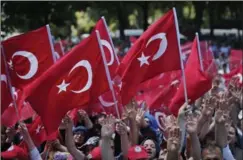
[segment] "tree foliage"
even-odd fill
[[[1,23],[2,31],[9,33],[16,31],[23,32],[35,29],[47,24],[50,24],[54,36],[63,38],[69,36],[70,36],[73,31],[73,35],[78,35],[84,33],[90,32],[98,19],[102,16],[106,16],[105,17],[109,26],[113,31],[120,30],[121,39],[124,39],[124,29],[145,29],[152,23],[166,12],[173,7],[176,7],[180,26],[180,32],[187,34],[193,33],[196,31],[200,31],[201,26],[213,29],[216,28],[242,28],[243,2],[230,2],[196,1],[191,2],[155,1],[110,1],[106,2],[102,1],[70,1],[14,1],[3,1],[1,4]]]

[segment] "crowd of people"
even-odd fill
[[[128,104],[124,108],[121,119],[102,113],[96,115],[90,116],[83,109],[77,112],[78,121],[74,121],[68,114],[64,117],[59,127],[57,139],[51,140],[47,140],[39,146],[35,146],[26,126],[33,121],[35,115],[31,118],[19,123],[12,127],[7,127],[1,126],[1,155],[2,159],[15,159],[19,160],[23,159],[40,160],[68,160],[75,159],[80,160],[84,159],[100,160],[112,160],[116,159],[123,160],[203,160],[241,160],[243,155],[243,137],[242,132],[243,128],[242,109],[242,88],[234,77],[226,88],[222,88],[222,82],[220,76],[215,76],[211,90],[190,105],[185,104],[181,107],[177,117],[170,115],[161,118],[159,122],[155,120],[154,116],[150,114],[148,108],[139,106],[134,99]],[[19,145],[23,140],[28,148],[28,153],[26,156],[20,151],[14,154],[9,154],[13,149],[13,145]],[[166,127],[164,131],[159,129],[158,123],[163,123]]]

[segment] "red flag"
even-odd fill
[[[61,42],[59,41],[60,42],[56,42],[54,45],[54,47],[55,53],[54,53],[57,60],[59,59],[65,54],[63,49],[62,46]]]
[[[50,67],[54,63],[53,59],[50,42],[48,36],[48,31],[46,26],[41,28],[21,35],[10,38],[2,42],[3,49],[6,56],[6,60],[9,68],[12,85],[19,89],[25,86],[37,78]]]
[[[144,81],[146,82],[140,84],[138,88],[138,91],[146,91],[144,92],[151,90],[155,88],[161,88],[165,86],[170,84],[171,82],[180,77],[181,77],[181,72],[179,69],[178,71],[174,71],[165,73],[161,73],[161,74],[147,81]]]
[[[195,38],[193,42],[192,51],[187,62],[185,69],[186,83],[187,89],[188,99],[191,99],[193,101],[200,97],[201,96],[210,89],[212,84],[212,80],[208,75],[201,71],[199,57],[198,52],[198,48],[196,38]],[[179,109],[184,102],[185,98],[184,97],[184,90],[183,83],[180,83],[180,84],[179,88],[170,105],[170,109],[173,114],[177,115]]]
[[[188,42],[186,43],[182,45],[181,44],[181,48],[182,54],[190,54],[191,52],[192,42]]]
[[[66,55],[58,61],[51,67],[40,77],[35,81],[28,86],[23,90],[22,99],[29,101],[33,108],[41,118],[44,125],[48,134],[55,132],[59,125],[64,115],[70,110],[78,106],[82,106],[87,104],[94,99],[97,99],[99,95],[100,95],[109,89],[108,84],[103,62],[100,51],[97,38],[94,31],[90,36],[84,40],[74,48]]]
[[[177,89],[179,81],[180,82],[179,80],[176,80],[172,82],[173,83],[169,85],[164,88],[157,94],[152,97],[151,96],[151,101],[149,105],[151,109],[158,109],[162,106],[170,107],[169,106],[170,104],[172,99],[176,92],[178,88]],[[176,83],[177,83],[177,84],[173,84]]]
[[[228,85],[230,81],[233,77],[238,77],[238,83],[241,84],[242,84],[242,76],[243,72],[242,69],[243,65],[241,65],[237,68],[233,69],[230,73],[226,74],[223,75],[224,80],[225,78],[225,83],[228,87]]]
[[[41,145],[44,141],[49,140],[55,140],[57,137],[58,133],[57,129],[56,132],[55,132],[49,136],[48,136],[46,131],[41,120],[40,116],[37,116],[33,122],[29,125],[27,127],[30,135],[35,145],[37,146]]]
[[[104,21],[104,19],[100,19],[97,23],[94,29],[94,30],[98,30],[100,35],[101,41],[101,45],[103,46],[103,50],[104,50],[107,62],[111,76],[111,78],[113,78],[115,74],[115,71],[118,65],[118,61],[117,63],[115,55],[116,54],[112,46],[112,42],[110,41],[109,34],[107,31]]]
[[[150,110],[151,115],[153,115],[159,127],[163,134],[163,136],[166,136],[166,124],[163,123],[163,120],[160,119],[164,119],[168,116],[171,115],[170,111],[169,111],[167,106],[161,106],[160,108],[152,110]]]
[[[18,111],[18,113],[20,117],[17,116],[16,110],[12,102],[7,109],[2,113],[1,117],[1,121],[2,125],[9,127],[14,126],[18,121],[18,120],[22,121],[27,119],[33,116],[35,113],[32,108],[28,102],[24,102],[24,104],[20,107],[19,105],[17,109]],[[17,97],[17,94],[16,95]],[[19,118],[21,119],[18,119]]]
[[[12,100],[11,94],[8,86],[8,81],[6,72],[5,67],[5,65],[2,54],[1,55],[1,114],[7,109]]]
[[[229,60],[230,70],[232,70],[240,66],[241,65],[242,65],[243,52],[242,50],[238,50],[232,49],[230,53],[230,54]]]
[[[7,151],[1,152],[1,157],[5,159],[14,159],[16,158],[20,160],[27,160],[29,159],[27,145],[26,147],[24,143],[21,143],[21,144],[17,146],[18,145],[12,145]]]
[[[122,103],[124,104],[128,103],[129,99],[133,96],[136,91],[136,87],[141,83],[161,73],[180,69],[180,59],[179,52],[177,35],[175,22],[175,18],[172,10],[171,10],[161,18],[147,29],[140,37],[130,49],[127,54],[123,59],[118,69],[118,73],[122,80],[122,94],[121,92],[122,99]]]

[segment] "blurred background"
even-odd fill
[[[159,18],[171,8],[176,6],[181,36],[181,42],[191,41],[195,37],[195,32],[199,32],[200,40],[212,41],[238,49],[243,48],[243,35],[242,31],[243,25],[243,1],[228,2],[206,1],[195,1],[191,2],[187,1],[152,1],[118,1],[114,2],[108,1],[97,1],[93,2],[85,1],[42,1],[33,2],[29,1],[16,2],[10,1],[1,1],[1,38],[5,39],[12,36],[32,30],[36,29],[46,24],[50,24],[52,34],[54,39],[61,39],[65,46],[66,52],[81,40],[89,35],[94,26],[101,16],[105,16],[107,22],[110,30],[112,33],[112,37],[116,47],[120,48],[125,53],[130,46],[131,42],[136,40],[143,32],[147,27]]]

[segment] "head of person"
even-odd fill
[[[105,118],[106,118],[106,114],[102,114],[104,113],[100,114],[97,116],[97,123],[101,125]]]
[[[147,112],[146,112],[144,116],[145,117],[144,119],[147,124],[148,127],[145,128],[141,128],[140,133],[141,131],[142,136],[145,138],[150,138],[154,139],[158,142],[160,142],[161,141],[160,136],[159,127],[157,122],[154,116],[153,116]]]
[[[136,145],[131,147],[130,147],[128,151],[128,160],[149,160],[149,157],[146,150],[143,146]]]
[[[228,144],[234,144],[235,143],[237,138],[236,137],[236,129],[232,126],[230,126],[228,130],[228,137],[227,135]]]
[[[202,160],[223,160],[222,152],[220,148],[220,147],[217,146],[212,144],[210,144],[206,146],[202,151]]]
[[[85,145],[85,153],[88,154],[96,147],[98,146],[99,141],[99,137],[95,136],[90,138],[85,142],[84,147]]]
[[[66,152],[61,152],[57,151],[59,152],[55,152],[53,156],[53,160],[73,160],[73,158],[70,153]]]
[[[148,155],[149,160],[150,159],[152,159],[156,158],[159,152],[160,148],[156,141],[155,141],[152,139],[148,139],[144,140],[141,144],[145,149]]]
[[[73,129],[73,136],[75,144],[78,146],[82,145],[85,141],[85,137],[87,132],[87,129],[86,128],[82,126],[79,126]]]

